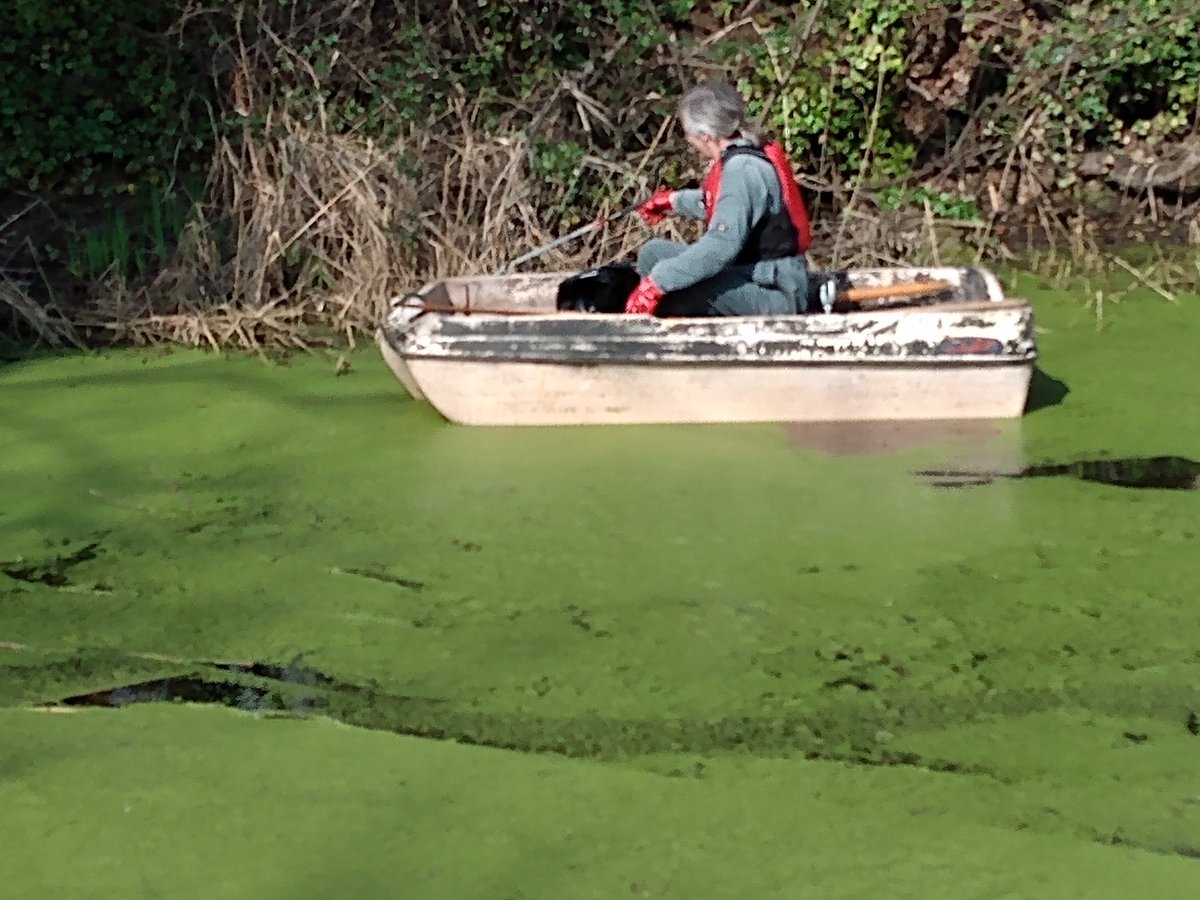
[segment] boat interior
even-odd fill
[[[1006,300],[998,279],[988,270],[976,267],[914,267],[910,268],[867,268],[830,271],[814,270],[810,273],[809,313],[831,312],[840,313],[886,307],[943,304],[992,304]],[[581,273],[569,272],[451,277],[429,283],[419,291],[394,299],[392,308],[407,307],[416,312],[472,312],[523,315],[552,313],[564,310],[559,289],[566,282],[578,279]],[[612,311],[577,307],[571,311],[589,313]]]

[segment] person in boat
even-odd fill
[[[689,145],[712,163],[700,189],[659,189],[637,210],[648,225],[655,226],[674,213],[705,222],[705,233],[691,245],[655,237],[639,249],[636,266],[640,281],[626,302],[625,313],[688,316],[767,315],[800,313],[807,309],[808,271],[806,253],[811,242],[808,215],[791,166],[779,144],[766,138],[758,124],[751,120],[740,95],[724,81],[710,81],[688,90],[678,102],[678,116]]]

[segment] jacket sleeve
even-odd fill
[[[674,200],[673,204],[674,210],[677,214],[698,220],[704,220],[703,192],[698,189],[681,189],[674,192]]]
[[[714,276],[731,265],[743,248],[753,225],[768,212],[769,194],[764,175],[773,173],[768,162],[741,156],[728,160],[723,169],[720,194],[717,198],[712,219],[704,235],[676,256],[660,261],[648,274],[658,286],[668,292],[684,289]],[[682,204],[678,198],[675,207],[682,212]]]

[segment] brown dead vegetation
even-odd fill
[[[56,302],[53,291],[34,300],[38,272],[0,277],[0,326],[57,347],[112,341],[146,344],[162,341],[216,348],[305,348],[354,342],[373,330],[389,299],[442,276],[493,271],[584,221],[605,216],[646,195],[661,183],[664,159],[674,159],[677,175],[698,177],[669,116],[656,115],[657,93],[635,91],[619,109],[595,88],[623,43],[620,39],[592,64],[486,121],[482,103],[459,93],[438,121],[410,126],[384,142],[328,123],[322,111],[301,119],[270,77],[278,60],[296,52],[265,20],[259,27],[260,41],[218,61],[229,114],[241,117],[243,127],[216,140],[203,199],[167,265],[146,283],[112,277],[92,286],[86,302]],[[815,215],[813,264],[818,267],[1007,260],[1035,245],[1095,265],[1117,265],[1100,249],[1108,234],[1162,227],[1199,246],[1194,213],[1200,178],[1200,148],[1195,137],[1169,147],[1137,147],[1064,157],[1046,143],[1044,97],[1054,89],[1052,71],[1001,94],[977,97],[997,70],[1016,63],[995,56],[1001,35],[1048,28],[1035,3],[993,0],[968,22],[935,4],[913,25],[901,112],[906,128],[927,146],[908,182],[978,199],[978,218],[942,217],[929,205],[889,212],[879,198],[889,184],[843,179],[824,163],[802,174]],[[608,188],[596,209],[564,209],[533,169],[534,141],[548,135],[574,135],[588,145],[575,177]],[[628,255],[651,234],[635,215],[537,258],[528,268],[550,271],[579,269]],[[714,71],[701,38],[691,56],[675,53],[669,66],[679,81],[695,80]],[[726,23],[697,21],[711,41],[756,26],[750,16]],[[687,239],[696,235],[689,224],[669,223],[655,233]],[[1017,117],[1016,131],[999,137],[987,124],[1003,117]],[[1106,208],[1081,204],[1087,193],[1105,198]],[[947,123],[966,107],[974,114],[951,129]],[[1071,191],[1061,189],[1066,165],[1075,184]],[[632,151],[620,135],[642,134]],[[310,68],[304,75],[317,88],[322,79]]]

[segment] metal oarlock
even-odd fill
[[[823,282],[820,286],[818,296],[824,312],[828,314],[832,311],[836,298],[837,287],[835,279],[830,279]]]

